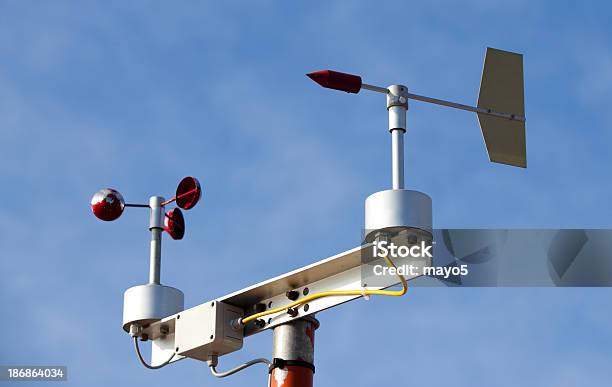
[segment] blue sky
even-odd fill
[[[115,187],[131,202],[143,202],[152,194],[170,196],[182,176],[197,175],[205,189],[202,204],[186,214],[187,234],[184,241],[164,240],[162,282],[183,289],[189,307],[358,245],[366,196],[389,186],[389,146],[384,99],[372,93],[352,95],[321,89],[303,74],[325,68],[361,74],[366,82],[376,84],[404,83],[414,92],[471,104],[475,100],[486,46],[525,53],[528,170],[488,163],[476,118],[471,114],[412,102],[406,139],[406,184],[432,196],[435,227],[610,227],[612,220],[610,166],[612,74],[612,7],[604,2],[489,1],[369,2],[362,1],[258,2],[78,2],[0,1],[0,262],[3,341],[0,364],[67,364],[73,386],[142,385],[241,385],[265,382],[265,371],[256,368],[222,381],[212,378],[203,364],[186,360],[156,372],[139,366],[128,338],[121,329],[122,291],[147,280],[148,240],[146,211],[130,208],[119,221],[107,225],[92,217],[87,203],[97,188]],[[411,289],[405,299],[357,301],[321,314],[316,348],[317,386],[350,385],[493,386],[600,386],[609,385],[612,336],[609,289],[431,289]],[[221,369],[251,358],[271,355],[271,333],[247,339],[243,351],[221,358]]]

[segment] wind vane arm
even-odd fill
[[[363,83],[360,76],[328,70],[324,70],[307,74],[306,75],[323,87],[343,91],[350,93],[357,93],[362,89],[389,95],[390,90],[384,87]],[[497,111],[491,108],[479,106],[473,106],[440,99],[407,92],[407,98],[419,101],[458,109],[477,113],[484,114],[515,121],[525,122],[526,118],[522,115],[513,113]]]
[[[499,112],[489,108],[472,106],[430,97],[409,93],[407,98],[420,101],[444,106],[477,113],[489,115],[514,121],[518,121],[525,122],[525,117],[511,113]]]

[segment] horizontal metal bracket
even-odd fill
[[[367,249],[372,249],[372,244],[365,244],[269,280],[260,283],[223,297],[218,300],[244,309],[247,316],[249,311],[253,312],[285,306],[294,301],[287,297],[287,292],[296,292],[298,301],[302,297],[324,291],[365,289],[364,285],[369,289],[382,289],[390,287],[399,283],[398,277],[386,277],[383,286],[368,286],[362,282],[362,253]],[[244,336],[248,336],[301,317],[307,316],[361,297],[354,296],[332,296],[316,299],[299,306],[293,313],[281,312],[261,318],[264,324],[259,325],[250,323],[245,327]],[[422,267],[431,265],[431,260],[417,260],[413,258],[396,258],[394,262],[396,266],[411,264],[416,267]],[[419,241],[424,240],[431,241],[431,234],[427,231],[413,229]],[[418,276],[405,276],[408,281]]]
[[[185,355],[201,360],[205,357],[205,352],[211,348],[220,349],[219,356],[237,349],[226,343],[231,342],[236,332],[232,333],[231,328],[235,328],[234,324],[240,317],[274,308],[282,307],[305,296],[332,290],[375,290],[384,289],[400,283],[399,276],[383,276],[375,286],[362,283],[362,254],[370,254],[373,244],[365,244],[360,246],[219,298],[167,317],[144,328],[143,333],[152,341],[152,365],[159,364],[165,361],[173,352],[177,354],[172,361],[180,360]],[[304,317],[364,296],[358,295],[335,295],[312,300],[293,309],[278,312],[246,324],[240,333],[240,338],[255,334],[293,320]],[[225,311],[223,315],[215,314],[216,326],[210,326],[210,330],[216,332],[215,336],[223,335],[222,346],[211,339],[210,343],[201,338],[195,343],[186,341],[196,349],[185,353],[179,344],[185,334],[180,332],[182,324],[189,327],[194,326],[191,322],[187,325],[182,322],[191,315],[200,316],[198,310],[207,309],[216,304]],[[395,266],[410,265],[416,268],[415,272],[422,273],[424,267],[431,265],[431,259],[410,257],[402,258],[394,258]],[[431,243],[432,236],[429,231],[408,227],[408,232],[414,243]],[[405,275],[408,281],[419,275]],[[206,319],[198,317],[201,321],[212,321],[212,317]],[[203,337],[207,337],[212,333],[206,333]],[[190,336],[199,336],[195,332]]]

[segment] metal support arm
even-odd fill
[[[433,98],[415,94],[409,93],[408,98],[420,101],[454,108],[459,109],[493,116],[510,120],[517,121],[525,122],[525,117],[509,113],[497,112],[490,109],[466,105],[444,100]]]
[[[526,118],[523,116],[510,113],[498,112],[491,109],[467,105],[445,100],[429,97],[411,93],[407,93],[406,98],[453,108],[483,114],[489,115],[514,121],[526,122]],[[390,88],[385,88],[373,85],[366,84],[364,83],[360,88],[388,95],[391,93]]]

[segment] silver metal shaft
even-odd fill
[[[285,324],[275,327],[273,331],[273,359],[279,359],[282,361],[289,362],[288,367],[282,368],[273,368],[271,375],[271,387],[312,387],[313,383],[314,365],[314,334],[320,323],[314,318],[309,316],[300,319],[294,320]]]
[[[162,229],[158,228],[152,228],[151,231],[150,254],[149,282],[151,284],[160,284],[161,258],[161,239]]]
[[[386,94],[390,91],[386,88],[385,88],[373,85],[362,83],[361,88],[364,89],[385,94]]]
[[[318,322],[312,318],[301,318],[279,326],[275,327],[273,331],[273,357],[285,360],[301,360],[313,364],[314,362],[314,331],[318,326]]]
[[[496,112],[491,109],[470,106],[449,101],[428,97],[410,93],[408,93],[408,98],[424,102],[436,104],[468,111],[490,115],[511,120],[520,121],[525,121],[525,117],[509,113]]]
[[[472,106],[453,102],[435,98],[420,95],[411,93],[407,93],[407,98],[420,101],[454,108],[462,110],[485,114],[510,120],[525,122],[526,120],[525,116],[516,115],[511,113],[499,112],[486,108]],[[361,88],[368,90],[385,94],[391,93],[389,89],[373,85],[362,83]]]
[[[405,189],[404,182],[404,130],[400,129],[395,129],[391,131],[392,139],[392,189]]]
[[[404,136],[407,126],[407,118],[408,102],[407,98],[408,90],[406,86],[402,85],[390,85],[386,90],[389,92],[386,94],[387,102],[387,107],[389,119],[389,124],[388,128],[391,133],[392,141],[392,150],[391,154],[392,160],[392,189],[397,190],[404,189]]]
[[[150,218],[149,230],[151,231],[150,254],[149,283],[152,284],[160,284],[161,256],[161,241],[163,229],[164,211],[164,206],[161,204],[164,202],[164,198],[159,196],[153,196],[149,198]]]

